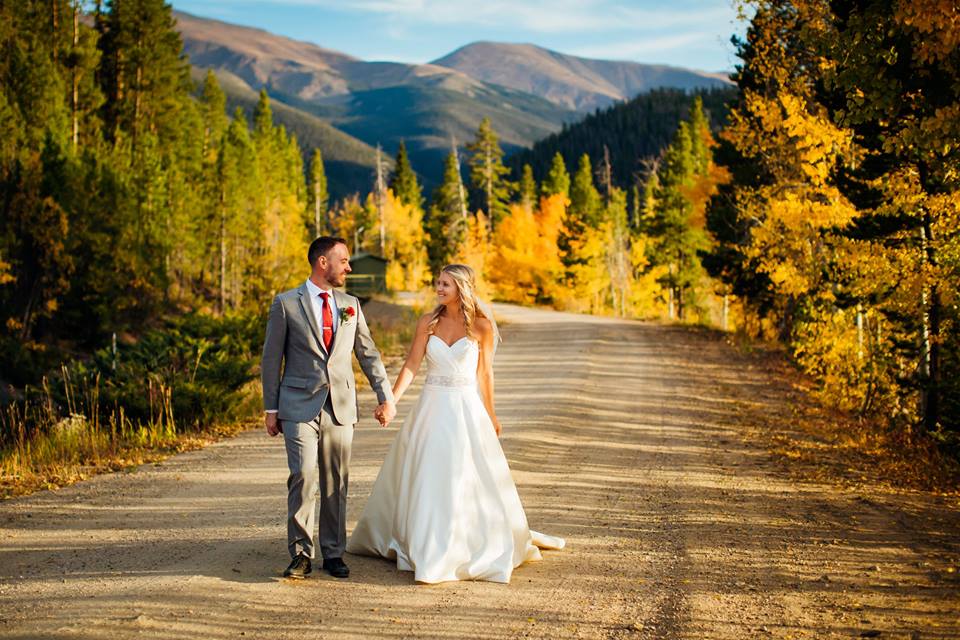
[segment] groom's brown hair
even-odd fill
[[[308,249],[307,255],[309,264],[313,266],[321,255],[325,255],[331,249],[338,244],[342,244],[346,245],[346,241],[343,238],[331,236],[321,236],[312,241]]]

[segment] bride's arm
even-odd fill
[[[477,376],[482,400],[495,429],[496,435],[500,435],[502,427],[496,415],[494,405],[494,377],[493,373],[494,333],[492,324],[484,318],[477,318],[476,326],[479,337],[480,349],[477,372]]]
[[[418,321],[413,339],[404,364],[393,386],[394,403],[398,403],[403,394],[414,378],[424,356],[429,335],[427,331],[431,314],[424,314]]]

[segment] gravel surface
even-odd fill
[[[510,585],[479,582],[418,585],[387,561],[348,555],[351,577],[340,581],[316,571],[305,581],[285,581],[285,458],[282,443],[258,430],[128,472],[104,475],[63,489],[0,503],[0,638],[28,638],[400,638],[960,638],[958,510],[942,498],[924,494],[867,493],[791,479],[748,434],[746,414],[783,402],[770,392],[766,373],[709,331],[497,305],[506,338],[495,361],[498,411],[505,429],[502,440],[532,528],[567,538],[567,548],[516,570]],[[417,391],[421,373],[392,428],[377,428],[370,416],[376,400],[368,390],[360,397],[364,417],[355,434],[347,528],[354,526],[388,446]]]

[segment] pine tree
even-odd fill
[[[106,12],[98,14],[102,60],[100,71],[101,85],[107,99],[103,107],[106,132],[115,142],[128,137],[134,149],[139,147],[143,135],[150,133],[157,135],[161,141],[175,138],[182,110],[192,89],[189,73],[189,65],[182,53],[182,44],[170,6],[163,0],[106,0]]]
[[[208,70],[201,93],[201,109],[204,133],[203,142],[204,157],[216,156],[224,132],[229,122],[225,111],[226,105],[226,97],[213,70]]]
[[[559,194],[565,197],[569,196],[570,183],[570,179],[563,156],[558,152],[553,157],[551,166],[548,174],[541,186],[541,193],[544,197],[548,197]]]
[[[703,110],[703,102],[701,96],[696,96],[690,110],[689,121],[689,133],[691,140],[691,152],[696,174],[705,175],[711,160],[709,144],[712,138],[710,131],[709,122]]]
[[[37,151],[44,145],[47,138],[51,137],[59,143],[67,142],[69,113],[63,99],[66,91],[62,70],[56,61],[51,43],[48,3],[4,3],[0,8],[0,24],[4,25],[0,37],[4,50],[0,67],[0,88],[4,94],[5,128],[8,135],[0,144],[10,149],[3,157],[12,157],[16,150],[25,146]]]
[[[520,204],[532,212],[536,204],[537,198],[537,186],[533,174],[532,166],[526,163],[523,168],[522,176],[519,185]]]
[[[644,183],[642,193],[639,198],[638,215],[635,221],[634,228],[643,233],[649,233],[651,225],[654,221],[657,209],[657,193],[660,188],[660,182],[658,173],[659,169],[659,162],[651,170]]]
[[[466,206],[463,200],[463,187],[461,179],[458,158],[455,148],[445,159],[443,182],[434,191],[429,212],[427,225],[430,238],[428,245],[428,254],[431,271],[436,274],[453,257],[464,240],[467,226]]]
[[[100,53],[97,47],[98,34],[81,20],[83,9],[81,0],[72,0],[70,4],[69,46],[64,61],[67,68],[68,80],[69,101],[71,116],[71,142],[74,149],[97,142],[100,131],[97,113],[103,105],[103,95],[97,82],[96,71],[100,61]]]
[[[308,180],[308,209],[312,219],[310,227],[315,238],[328,231],[329,225],[327,218],[329,195],[327,189],[327,179],[325,173],[321,150],[316,148],[311,159]]]
[[[395,195],[401,203],[412,206],[418,210],[422,207],[424,199],[415,173],[411,165],[404,141],[401,139],[395,161],[395,169],[389,185]]]
[[[600,195],[594,184],[591,163],[588,155],[584,154],[580,159],[570,190],[570,203],[562,232],[558,239],[558,245],[564,265],[569,268],[578,265],[583,265],[587,259],[580,250],[588,229],[596,229],[600,221],[602,206]],[[568,270],[568,277],[573,273]]]
[[[498,138],[491,125],[489,118],[485,117],[480,123],[475,140],[466,147],[471,153],[468,163],[471,168],[470,176],[472,186],[480,195],[481,201],[494,229],[501,218],[508,213],[510,196],[514,188],[512,183],[507,180],[510,170],[503,165],[503,153],[498,142]]]
[[[593,179],[591,162],[588,154],[583,154],[580,159],[577,170],[574,176],[570,190],[570,217],[577,219],[581,225],[595,227],[600,223],[602,207],[601,198]]]
[[[262,88],[259,93],[258,100],[253,112],[253,131],[254,137],[269,138],[273,130],[273,121],[272,110],[268,93],[266,89]]]
[[[242,109],[238,107],[224,135],[217,167],[217,207],[219,227],[218,232],[218,306],[220,313],[226,312],[228,306],[237,307],[243,297],[240,290],[239,275],[244,271],[241,264],[240,239],[252,229],[257,229],[256,218],[258,184],[250,178],[258,175],[255,150],[250,140],[246,117]]]
[[[696,251],[703,247],[696,230],[691,225],[693,206],[689,196],[696,174],[696,160],[694,156],[689,123],[681,122],[673,142],[665,152],[658,176],[658,189],[653,195],[655,202],[654,215],[651,225],[651,233],[654,237],[653,263],[668,266],[668,273],[665,277],[664,286],[672,293],[671,318],[676,308],[676,318],[685,319],[685,295],[700,277],[700,266]]]

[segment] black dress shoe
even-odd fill
[[[284,572],[284,577],[296,579],[302,579],[312,571],[310,558],[300,552],[292,561]]]
[[[332,576],[338,578],[347,578],[349,575],[349,569],[342,559],[342,558],[323,559],[323,569],[327,571]]]

